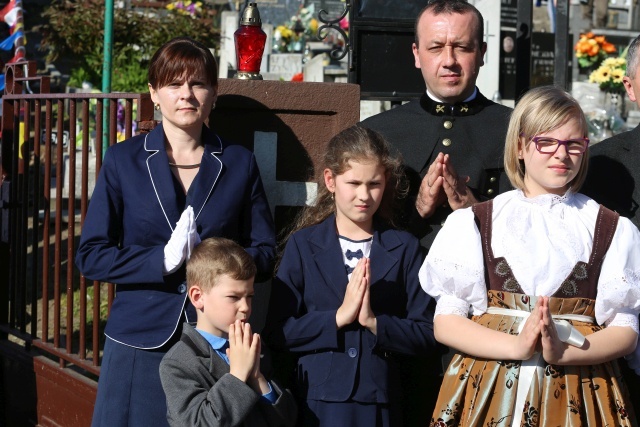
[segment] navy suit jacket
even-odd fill
[[[432,322],[434,314],[428,309],[430,298],[420,287],[417,274],[422,262],[419,241],[412,234],[376,225],[370,254],[371,266],[370,298],[372,309],[377,319],[377,336],[355,322],[341,329],[336,329],[336,313],[343,301],[348,279],[336,230],[334,215],[321,223],[301,230],[290,236],[273,285],[265,339],[273,348],[285,349],[299,354],[297,375],[307,399],[340,402],[351,399],[363,402],[385,403],[399,395],[397,388],[399,379],[393,362],[394,354],[425,354],[435,347]]]
[[[184,264],[175,274],[163,275],[164,248],[182,212],[179,205],[166,151],[162,124],[146,135],[140,135],[108,148],[88,209],[77,254],[76,263],[81,272],[89,279],[115,283],[117,292],[104,334],[117,341],[139,348],[156,348],[165,343],[175,332],[186,300],[185,271]],[[200,239],[216,236],[224,237],[237,241],[252,255],[260,272],[269,271],[274,254],[275,236],[273,223],[256,162],[252,153],[244,147],[227,143],[203,125],[202,140],[205,145],[200,169],[189,190]]]
[[[590,156],[590,163],[586,181],[580,192],[592,198],[598,202],[626,217],[630,218],[636,226],[640,228],[640,213],[638,209],[640,205],[640,125],[630,131],[621,133],[598,143],[589,148]]]
[[[590,153],[590,163],[586,181],[581,189],[581,192],[607,207],[630,219],[636,226],[640,228],[640,125],[632,130],[621,133],[598,143],[589,149]],[[640,377],[633,372],[625,363],[621,363],[621,368],[631,395],[638,395],[640,391]],[[640,414],[640,400],[636,398],[633,403],[636,415]]]

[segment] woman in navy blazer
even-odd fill
[[[217,93],[217,66],[210,50],[189,38],[176,38],[156,51],[149,69],[149,87],[155,106],[163,115],[163,121],[149,134],[136,136],[107,150],[84,224],[76,260],[78,268],[89,279],[115,283],[117,291],[105,330],[106,340],[92,425],[124,426],[129,425],[167,425],[165,399],[160,382],[158,368],[163,355],[180,336],[182,322],[195,320],[195,311],[187,300],[184,263],[194,245],[202,238],[221,236],[237,241],[251,254],[262,274],[270,270],[274,254],[275,240],[273,223],[255,159],[248,149],[225,142],[204,124],[215,104]]]
[[[380,205],[394,196],[394,186],[400,182],[399,161],[390,156],[388,146],[382,137],[374,131],[354,126],[339,134],[330,141],[324,161],[325,167],[320,178],[316,205],[303,211],[287,243],[273,283],[265,341],[272,347],[293,352],[297,355],[297,386],[303,405],[301,425],[310,426],[376,426],[403,425],[398,402],[402,393],[397,362],[398,355],[425,354],[435,347],[431,314],[428,310],[430,297],[420,289],[417,276],[422,259],[419,241],[411,234],[390,228],[383,215],[376,214]]]

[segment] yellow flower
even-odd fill
[[[276,28],[276,31],[280,33],[282,39],[287,40],[289,40],[293,35],[294,34],[292,30],[283,25],[281,25]]]
[[[594,82],[600,84],[608,80],[609,78],[610,72],[610,68],[606,66],[602,65],[604,66],[601,66],[590,74],[589,78],[589,82]]]
[[[314,33],[317,31],[318,27],[318,21],[314,18],[312,18],[309,23],[309,29]]]
[[[618,68],[619,69],[613,69],[611,72],[611,79],[613,83],[618,83],[622,84],[625,73],[623,70]]]

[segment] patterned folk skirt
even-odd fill
[[[450,364],[445,375],[430,426],[484,426],[488,427],[507,426],[590,426],[637,426],[628,394],[616,360],[597,365],[581,366],[565,366],[549,365],[537,354],[533,356],[533,363],[522,361],[498,361],[476,358],[462,354],[456,354]],[[575,314],[594,317],[595,300],[582,298],[550,298],[550,308],[553,315]],[[535,305],[536,297],[499,291],[488,291],[488,306],[493,307],[531,311]],[[523,318],[496,314],[484,314],[471,319],[490,329],[516,335]],[[571,320],[574,327],[585,336],[602,329],[599,325]],[[521,376],[521,370],[534,369],[527,390],[522,387],[518,398],[518,387]],[[538,367],[522,368],[525,364],[535,365],[536,360]],[[516,401],[521,402],[520,407],[516,408]]]

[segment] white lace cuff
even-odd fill
[[[453,314],[465,317],[468,317],[469,311],[469,305],[466,301],[451,295],[443,295],[437,298],[437,305],[435,311],[434,318],[441,314]]]
[[[631,311],[621,311],[616,313],[613,317],[606,321],[605,324],[607,327],[612,326],[624,326],[631,327],[637,334],[639,331],[639,322],[638,315]]]

